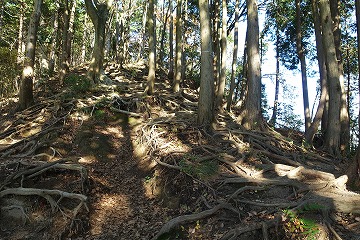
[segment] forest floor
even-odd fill
[[[56,78],[39,84],[34,107],[15,113],[16,99],[3,99],[0,104],[0,239],[215,239],[325,239],[360,239],[360,194],[346,190],[347,178],[344,174],[347,164],[336,160],[322,152],[303,146],[301,133],[290,130],[245,131],[236,121],[236,112],[218,114],[214,132],[206,132],[196,125],[197,91],[186,87],[181,94],[173,94],[164,74],[157,79],[155,96],[147,96],[143,94],[146,84],[146,69],[141,65],[126,65],[122,70],[115,64],[107,64],[105,84],[93,87],[84,83],[86,67],[78,67],[67,77],[64,85],[61,89]]]

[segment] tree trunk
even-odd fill
[[[200,89],[198,105],[198,117],[197,121],[199,125],[203,126],[209,130],[213,121],[214,115],[214,76],[213,69],[212,44],[209,8],[208,0],[199,0],[200,17],[201,39],[201,68],[200,72],[201,76],[200,85]]]
[[[319,70],[320,78],[321,90],[321,94],[318,107],[314,118],[308,130],[305,135],[305,139],[308,144],[313,144],[313,139],[315,135],[318,130],[320,123],[325,112],[326,102],[328,98],[327,75],[323,44],[322,41],[322,35],[321,30],[320,19],[317,2],[316,0],[312,0],[312,10],[314,21],[315,34],[317,54]]]
[[[172,80],[174,76],[174,59],[173,42],[173,25],[174,23],[172,1],[174,0],[169,0],[170,16],[170,20],[169,37],[169,67],[168,78]]]
[[[83,22],[84,26],[83,33],[83,38],[82,38],[83,40],[81,48],[81,55],[80,62],[83,63],[86,61],[86,39],[88,39],[87,24],[87,18],[88,18],[86,14],[84,17],[84,24]]]
[[[69,4],[69,0],[64,0],[63,20],[62,43],[61,62],[61,67],[59,76],[60,80],[61,85],[62,84],[65,76],[68,72],[69,70],[69,64],[67,56],[67,46],[69,34],[68,33],[69,29],[70,15]]]
[[[261,86],[260,65],[259,42],[259,34],[258,11],[257,0],[247,0],[247,17],[247,44],[248,66],[247,78],[248,86],[248,90],[247,95],[245,101],[244,110],[242,114],[242,125],[247,129],[251,129],[262,128],[263,121],[262,117],[261,108]]]
[[[182,16],[181,18],[182,12],[182,8],[181,10],[182,4],[182,0],[177,0],[176,21],[176,46],[175,67],[175,76],[173,90],[175,92],[179,92],[180,90],[180,84],[182,77],[182,47],[183,43],[182,36]]]
[[[155,77],[156,65],[156,30],[155,32],[156,24],[156,18],[154,13],[154,9],[156,4],[156,0],[151,0],[149,1],[148,20],[149,42],[149,71],[147,79],[147,89],[146,91],[148,95],[152,95],[154,92]]]
[[[35,54],[36,48],[37,32],[39,24],[41,13],[41,8],[42,0],[35,0],[34,5],[34,11],[31,17],[29,26],[26,50],[24,67],[22,72],[20,88],[19,95],[19,110],[25,109],[29,107],[34,104],[33,93],[33,84],[34,72]]]
[[[214,72],[214,81],[216,85],[216,91],[215,89],[216,92],[219,84],[220,72],[220,60],[221,56],[220,51],[220,40],[219,42],[220,36],[220,0],[214,0],[213,9],[214,9],[213,14],[214,15],[213,20],[213,27],[214,31],[212,32],[213,36],[212,35],[214,44],[213,48],[214,54],[214,60],[213,64]]]
[[[300,0],[296,0],[296,41],[297,53],[300,61],[301,67],[302,84],[303,102],[304,113],[305,125],[305,133],[306,133],[311,123],[310,112],[309,103],[308,92],[307,81],[306,62],[305,53],[302,42],[301,23],[302,23],[301,18],[301,13]]]
[[[336,156],[340,156],[340,117],[341,95],[341,90],[340,77],[336,54],[333,31],[332,30],[332,20],[330,10],[329,2],[326,0],[320,0],[319,3],[320,12],[322,29],[323,33],[323,42],[325,51],[326,63],[329,85],[329,100],[328,125],[325,138],[325,149],[331,154]]]
[[[77,0],[73,0],[71,5],[71,9],[69,14],[69,26],[67,39],[66,46],[66,61],[68,65],[68,67],[71,66],[72,62],[72,58],[71,54],[72,48],[72,44],[74,33],[74,23]]]
[[[49,58],[49,67],[48,71],[50,76],[53,76],[55,65],[55,55],[57,43],[57,39],[59,28],[58,24],[59,12],[59,7],[60,6],[56,5],[57,7],[53,15],[53,20],[52,18],[53,24],[53,31],[50,45]]]
[[[165,46],[164,48],[165,43],[166,33],[167,25],[169,17],[169,14],[171,9],[171,5],[169,3],[166,13],[166,15],[164,11],[163,10],[163,15],[164,13],[165,17],[162,30],[161,33],[160,45],[159,58],[160,65],[163,66],[164,64]],[[165,5],[165,2],[162,4]]]
[[[113,0],[108,0],[105,2],[97,2],[95,3],[91,0],[85,0],[86,9],[93,23],[95,30],[95,40],[93,52],[91,61],[90,66],[88,71],[89,77],[93,84],[96,84],[100,82],[100,78],[103,70],[104,50],[105,42],[105,25],[108,18],[110,8]]]
[[[344,85],[344,80],[345,82],[344,76],[343,63],[341,47],[341,38],[340,17],[341,19],[340,13],[340,9],[341,5],[340,0],[330,0],[330,7],[333,24],[334,43],[335,43],[336,54],[339,70],[340,77],[341,95],[340,125],[341,127],[340,144],[341,152],[344,154],[348,153],[349,149],[350,133],[350,122],[349,115],[346,98],[347,94]]]
[[[226,108],[229,112],[232,104],[233,95],[235,88],[235,77],[237,66],[238,45],[239,19],[240,12],[239,7],[239,0],[236,0],[235,9],[235,18],[234,37],[234,46],[233,51],[232,68],[231,77],[230,88],[227,100],[227,104]]]
[[[22,64],[24,59],[23,52],[23,32],[24,14],[24,10],[23,12],[24,7],[24,3],[22,2],[20,2],[21,8],[20,6],[19,12],[19,22],[18,39],[17,57],[17,64],[20,65]]]
[[[226,0],[222,0],[222,20],[221,47],[221,69],[219,83],[216,96],[216,101],[215,108],[217,108],[221,111],[222,109],[222,105],[221,107],[223,100],[226,81],[226,74],[227,54],[227,4]]]
[[[275,96],[274,101],[273,112],[272,116],[270,120],[270,122],[275,128],[277,118],[278,104],[279,93],[280,87],[280,66],[279,47],[279,42],[280,38],[278,26],[276,26],[276,67],[275,86]]]
[[[353,183],[356,187],[360,187],[360,174],[359,176],[360,170],[360,141],[359,141],[356,154],[351,165],[349,166],[348,171],[348,175],[351,183]],[[355,0],[356,17],[357,35],[357,40],[358,52],[357,50],[358,56],[357,55],[358,64],[358,69],[360,69],[360,49],[359,51],[360,45],[360,0]],[[360,91],[360,71],[358,71],[358,81],[359,93]],[[360,118],[358,118],[358,124],[360,127]],[[360,115],[360,107],[359,109],[359,117]],[[360,100],[359,98],[359,102],[360,104]]]

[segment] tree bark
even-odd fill
[[[56,5],[57,7],[53,15],[53,20],[52,18],[53,24],[53,31],[50,45],[49,58],[49,66],[48,73],[49,71],[49,76],[53,76],[54,71],[55,67],[55,55],[57,43],[57,39],[59,28],[58,20],[59,16],[59,7],[60,6]]]
[[[325,137],[325,149],[331,154],[336,156],[340,156],[340,116],[341,96],[341,92],[340,75],[337,61],[336,52],[332,27],[332,21],[330,9],[329,2],[328,0],[320,0],[319,4],[321,20],[321,24],[323,33],[323,42],[325,51],[326,63],[329,85],[329,100],[328,125]]]
[[[34,10],[32,15],[30,21],[28,32],[26,51],[25,58],[24,67],[22,72],[20,88],[19,95],[19,110],[25,109],[29,107],[34,104],[33,91],[34,65],[35,61],[35,56],[37,36],[37,32],[39,24],[41,14],[41,10],[42,0],[35,0],[34,5]]]
[[[305,135],[305,139],[308,144],[313,144],[313,140],[315,135],[318,130],[321,121],[323,116],[324,115],[328,97],[327,76],[326,66],[324,53],[324,49],[322,41],[322,37],[320,19],[317,2],[316,0],[312,0],[312,11],[314,20],[314,24],[316,44],[318,62],[320,78],[321,90],[321,94],[318,107],[314,118],[308,130]]]
[[[200,17],[201,39],[201,68],[200,72],[201,76],[200,85],[200,89],[198,105],[198,117],[197,121],[199,125],[203,126],[206,128],[210,129],[213,121],[214,115],[214,76],[213,69],[212,44],[209,8],[208,0],[199,0]]]
[[[227,54],[227,4],[226,0],[222,0],[222,19],[221,46],[221,69],[219,83],[216,96],[216,103],[215,107],[219,109],[221,111],[223,99],[224,97],[224,93],[226,81],[226,74]]]
[[[156,30],[155,32],[156,24],[156,18],[154,13],[154,9],[156,4],[156,0],[151,0],[149,1],[148,20],[149,40],[149,50],[150,48],[149,55],[149,71],[147,79],[147,89],[146,91],[148,95],[152,95],[154,92],[155,79],[156,63]]]
[[[182,77],[182,47],[183,43],[182,34],[182,0],[177,0],[177,4],[176,9],[177,7],[176,14],[176,46],[175,67],[175,76],[173,90],[175,92],[179,92],[180,90],[180,84]]]
[[[301,13],[300,0],[296,0],[296,41],[297,53],[300,61],[301,67],[302,84],[303,102],[304,113],[305,125],[305,135],[311,123],[310,112],[308,93],[307,80],[306,64],[305,51],[302,42],[301,23],[302,25],[301,17]]]
[[[255,129],[262,128],[263,122],[261,110],[261,86],[260,65],[259,42],[259,32],[258,13],[258,9],[257,0],[247,0],[247,33],[247,45],[248,65],[247,78],[248,86],[248,90],[243,111],[241,115],[242,119],[242,125],[247,129]]]
[[[21,6],[19,10],[19,22],[18,39],[17,57],[17,62],[19,65],[23,63],[24,58],[23,53],[23,32],[24,14],[24,4],[21,0],[20,4]],[[1,29],[1,25],[0,27]]]
[[[239,5],[240,5],[239,0],[236,0],[235,7],[235,18],[234,37],[234,46],[233,51],[232,68],[231,77],[230,88],[229,93],[227,99],[227,105],[226,107],[227,111],[230,111],[231,105],[232,105],[233,95],[235,88],[235,77],[237,66],[238,45],[239,19],[240,12]]]
[[[172,1],[174,0],[169,0],[170,16],[170,20],[169,37],[169,67],[168,78],[172,80],[174,76],[174,59],[173,42],[173,26],[174,22],[173,13]]]
[[[113,0],[108,0],[105,2],[96,2],[96,3],[91,0],[85,0],[86,9],[94,26],[95,30],[95,42],[92,57],[88,71],[89,77],[92,82],[92,84],[96,84],[100,82],[100,78],[103,70],[104,50],[105,42],[105,25],[108,18],[110,8],[112,4]]]
[[[67,55],[67,46],[69,34],[68,33],[69,29],[70,15],[69,4],[69,0],[64,0],[63,20],[62,43],[61,62],[61,67],[59,76],[60,80],[61,85],[62,84],[65,76],[68,72],[69,70],[69,65]]]
[[[279,42],[280,38],[278,26],[276,26],[276,67],[275,86],[275,96],[274,101],[273,112],[272,116],[270,120],[270,122],[275,128],[277,118],[278,104],[280,85],[280,66],[279,47]]]

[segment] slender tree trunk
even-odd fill
[[[58,7],[60,6],[56,5],[57,7],[53,15],[53,20],[52,18],[53,24],[53,31],[50,45],[49,58],[49,75],[52,76],[53,76],[55,65],[55,55],[57,43],[57,38],[59,29],[58,25],[59,11]]]
[[[306,62],[305,53],[302,42],[301,23],[302,25],[301,17],[301,13],[300,0],[296,0],[296,39],[297,53],[300,60],[301,68],[302,83],[303,101],[304,112],[305,124],[305,134],[306,132],[310,126],[311,122],[310,111],[308,93],[307,81]]]
[[[171,9],[171,5],[169,5],[166,12],[165,19],[163,25],[162,31],[161,33],[160,46],[159,57],[159,61],[162,67],[164,65],[164,61],[165,49],[164,45],[165,45],[166,32],[169,16],[170,11]],[[165,2],[164,3],[165,5]]]
[[[181,61],[182,61],[181,66],[181,72],[182,70],[181,77],[181,82],[184,82],[186,78],[186,67],[187,69],[186,60],[186,56],[187,52],[185,50],[186,45],[187,41],[187,35],[185,34],[183,34],[182,41],[182,47],[181,52],[182,56]],[[186,32],[188,17],[188,0],[183,0],[182,21],[182,31],[183,33]]]
[[[84,25],[83,34],[83,38],[82,38],[83,40],[81,48],[81,63],[84,63],[86,60],[86,39],[88,39],[87,24],[87,20],[88,18],[86,14],[84,17]]]
[[[108,18],[110,8],[112,4],[113,0],[108,0],[105,2],[96,2],[96,4],[91,0],[85,0],[86,9],[93,23],[95,30],[95,42],[91,61],[90,66],[88,71],[89,77],[94,85],[100,82],[101,73],[103,70],[104,51],[105,41],[105,25]]]
[[[243,117],[242,121],[242,125],[247,129],[263,128],[263,122],[261,110],[261,86],[260,65],[259,42],[259,32],[258,11],[258,7],[257,0],[247,0],[247,33],[247,44],[248,66],[247,78],[248,80],[248,92],[245,101],[245,107],[241,117]]]
[[[69,26],[67,39],[66,46],[66,61],[68,65],[68,67],[71,66],[72,62],[72,58],[71,54],[72,48],[72,44],[74,33],[74,21],[75,17],[76,5],[77,1],[76,0],[72,0],[70,13],[69,14]]]
[[[154,9],[156,4],[156,0],[151,0],[149,1],[148,20],[149,40],[149,49],[150,47],[149,56],[149,71],[147,81],[147,90],[146,90],[148,95],[152,95],[154,92],[155,77],[156,65],[156,30],[155,32],[156,24],[156,18],[154,13]]]
[[[235,7],[235,18],[234,37],[234,44],[233,53],[232,68],[231,77],[230,88],[227,100],[227,104],[226,108],[229,112],[232,104],[233,95],[235,88],[235,77],[237,66],[238,45],[239,19],[240,10],[239,7],[239,0],[236,0]]]
[[[182,34],[182,8],[181,10],[182,4],[182,0],[177,0],[176,21],[176,46],[175,67],[175,76],[173,90],[175,92],[179,92],[180,90],[180,84],[182,77],[182,47],[183,43]]]
[[[220,46],[220,0],[214,0],[215,3],[213,4],[214,12],[214,17],[213,24],[214,24],[213,28],[214,30],[212,34],[213,34],[213,40],[214,44],[213,48],[214,54],[214,61],[213,65],[214,69],[214,81],[216,85],[216,93],[219,84],[220,74],[220,60],[221,62]]]
[[[59,76],[61,84],[62,84],[65,76],[69,70],[69,65],[67,55],[67,44],[69,35],[68,33],[69,29],[70,15],[69,4],[69,0],[64,0],[63,22],[63,28],[62,35],[63,33],[62,40],[62,44],[61,63],[61,67]]]
[[[2,38],[3,32],[3,25],[4,9],[4,0],[1,0],[0,3],[0,38]]]
[[[168,78],[172,80],[174,76],[174,59],[173,42],[173,25],[174,23],[172,1],[174,0],[169,0],[169,8],[171,9],[170,16],[170,20],[169,37],[169,67]]]
[[[341,130],[340,121],[341,93],[340,75],[337,61],[335,45],[334,41],[334,37],[332,29],[332,20],[330,10],[329,2],[326,0],[320,0],[319,4],[320,10],[321,22],[323,34],[323,41],[325,52],[329,84],[329,117],[328,126],[325,138],[325,147],[329,153],[333,154],[336,156],[340,156],[340,128]]]
[[[148,8],[148,1],[144,1],[143,3],[144,9],[144,13],[142,21],[142,30],[141,35],[143,36],[139,39],[141,39],[141,42],[139,44],[139,50],[137,58],[138,62],[141,59],[144,54],[145,44],[146,34],[145,29],[146,31],[146,24]]]
[[[33,91],[33,85],[34,71],[35,57],[37,34],[37,30],[38,30],[41,13],[42,0],[35,0],[34,5],[34,11],[31,17],[28,32],[24,68],[22,72],[20,88],[19,95],[19,110],[25,109],[29,107],[34,104]]]
[[[218,108],[221,112],[222,108],[222,104],[224,96],[224,93],[226,81],[226,74],[227,54],[227,4],[226,0],[222,0],[222,20],[221,47],[221,69],[219,83],[216,96],[216,103],[215,108]]]
[[[208,0],[199,0],[200,17],[201,39],[201,67],[200,74],[201,72],[200,89],[198,105],[198,117],[197,121],[199,125],[203,126],[208,129],[210,129],[214,118],[214,80],[212,50],[212,36],[211,31],[210,20],[209,7]]]
[[[276,66],[275,85],[275,97],[274,101],[273,112],[272,116],[270,120],[270,122],[274,127],[276,124],[278,107],[278,103],[280,86],[280,66],[279,47],[279,42],[280,38],[278,26],[276,26]]]
[[[327,76],[325,58],[324,54],[324,49],[322,41],[322,35],[321,31],[320,18],[317,4],[316,0],[312,0],[312,11],[314,19],[314,24],[316,44],[318,62],[320,78],[321,92],[319,103],[314,119],[305,135],[305,139],[307,143],[313,144],[313,139],[315,135],[318,130],[326,105],[326,101],[328,97],[327,84]]]
[[[18,39],[17,57],[17,64],[20,65],[23,63],[24,58],[23,47],[23,32],[24,14],[23,10],[24,6],[24,3],[22,2],[20,2],[21,8],[20,6],[19,13],[19,22]]]

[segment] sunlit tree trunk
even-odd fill
[[[42,0],[35,0],[34,5],[34,10],[30,20],[30,24],[29,25],[27,41],[25,57],[24,66],[22,73],[21,80],[19,95],[19,110],[25,109],[29,107],[34,104],[33,93],[33,84],[34,72],[35,54],[36,48],[37,32],[39,24],[41,13],[41,8]]]
[[[320,78],[321,90],[321,94],[318,107],[314,118],[308,130],[305,135],[305,141],[311,144],[313,143],[313,139],[316,133],[317,132],[323,116],[325,112],[326,102],[328,97],[327,84],[327,76],[325,58],[324,53],[324,49],[322,41],[322,35],[321,31],[320,18],[318,10],[317,2],[316,0],[312,0],[312,10],[314,22],[316,45],[318,62]]]
[[[104,50],[105,42],[105,25],[108,18],[110,8],[112,4],[113,0],[108,0],[105,2],[94,2],[91,0],[85,0],[86,9],[94,26],[95,30],[95,40],[93,52],[88,72],[90,78],[93,84],[96,84],[100,82],[100,78],[103,70]]]
[[[156,0],[150,0],[149,2],[148,19],[147,23],[148,21],[149,41],[149,71],[147,79],[147,94],[151,96],[154,92],[155,77],[156,65],[156,30],[155,32],[156,25],[156,21],[155,17],[154,10],[156,4]]]
[[[247,45],[248,65],[247,78],[248,84],[247,86],[248,90],[247,95],[245,99],[244,109],[241,115],[241,122],[244,127],[248,129],[262,128],[263,122],[261,110],[261,86],[260,65],[259,42],[259,32],[258,11],[258,7],[257,0],[246,0],[248,12],[247,10]]]
[[[177,4],[176,9],[177,7],[176,14],[176,43],[175,70],[175,76],[173,90],[175,92],[179,92],[180,90],[180,84],[182,77],[182,47],[183,43],[182,34],[182,6],[182,0],[177,0]]]
[[[321,23],[323,35],[323,41],[325,52],[327,72],[328,74],[329,98],[328,125],[325,138],[325,147],[328,152],[336,156],[340,156],[340,116],[341,96],[341,92],[340,75],[337,61],[335,45],[334,40],[332,21],[329,4],[328,0],[319,0],[319,6],[321,19]]]
[[[342,153],[347,153],[349,149],[348,150],[350,138],[350,125],[349,114],[347,106],[347,100],[346,96],[347,96],[346,90],[344,84],[345,79],[344,76],[343,63],[341,45],[341,37],[340,10],[341,4],[340,0],[330,0],[330,6],[331,14],[333,22],[333,31],[336,54],[339,70],[340,77],[341,95],[341,100],[340,121],[341,129],[340,142],[340,146]]]
[[[72,0],[70,13],[69,18],[69,24],[68,35],[66,45],[66,61],[69,67],[72,63],[72,58],[71,54],[72,48],[72,44],[74,33],[74,23],[77,0]]]
[[[163,8],[163,13],[165,16],[165,18],[163,24],[161,33],[159,57],[159,61],[162,67],[164,64],[165,47],[166,31],[168,23],[169,16],[170,14],[171,6],[169,3],[166,13],[165,13]],[[164,6],[165,4],[165,0],[163,4]]]
[[[227,104],[226,108],[229,112],[232,104],[233,95],[235,88],[235,77],[237,66],[238,45],[239,19],[240,12],[239,11],[239,0],[236,0],[235,7],[235,18],[234,37],[234,46],[233,50],[232,69],[231,75],[230,88],[229,93],[227,99]]]
[[[308,93],[307,81],[306,62],[304,47],[303,48],[302,39],[301,27],[302,23],[301,16],[302,14],[300,4],[300,0],[296,0],[296,41],[297,53],[300,61],[301,69],[302,82],[303,104],[304,111],[305,127],[305,133],[306,133],[311,123],[310,111]]]
[[[227,55],[227,8],[227,4],[226,0],[222,0],[222,19],[221,46],[221,69],[219,83],[216,96],[216,102],[215,107],[221,110],[224,94],[226,79],[226,75]]]
[[[200,89],[198,105],[198,117],[197,121],[199,125],[203,126],[207,129],[210,129],[213,121],[214,115],[214,77],[213,68],[212,45],[212,36],[211,31],[210,20],[209,7],[208,0],[199,0],[200,17],[201,53],[201,68],[200,72],[201,76],[200,85]]]

